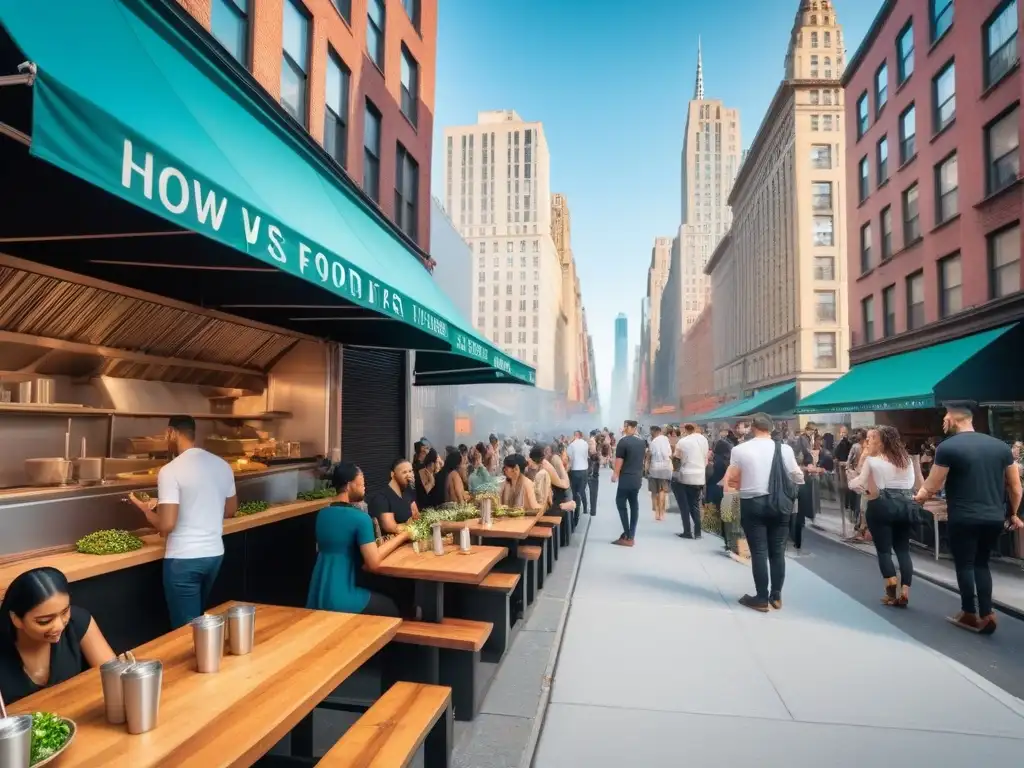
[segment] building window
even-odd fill
[[[832,246],[834,243],[834,224],[832,215],[815,215],[813,218],[813,244],[816,246]]]
[[[811,148],[811,161],[813,169],[832,169],[832,158],[831,145],[814,144]]]
[[[955,63],[951,60],[936,76],[933,80],[934,128],[935,132],[943,131],[955,118],[956,114]]]
[[[896,317],[895,296],[895,284],[885,287],[882,292],[883,328],[882,330],[884,339],[895,334]]]
[[[948,317],[962,310],[962,279],[960,254],[955,254],[942,259],[938,262],[939,282],[939,302],[940,318]]]
[[[880,218],[881,222],[881,238],[880,242],[881,250],[881,260],[884,261],[892,257],[893,252],[892,243],[892,217],[891,206],[887,206],[882,209]]]
[[[367,25],[367,51],[369,58],[382,72],[384,68],[385,40],[385,0],[368,0]]]
[[[864,343],[870,343],[875,340],[874,321],[874,296],[869,296],[862,300],[862,315],[864,338]]]
[[[815,31],[811,31],[811,48],[818,48],[818,33]]]
[[[819,72],[818,68],[819,62],[819,57],[816,55],[810,55],[810,78],[815,79],[819,77]]]
[[[825,322],[834,323],[837,317],[836,308],[836,295],[834,291],[816,291],[815,296],[816,318],[818,322]]]
[[[876,146],[876,168],[877,184],[880,186],[889,179],[888,168],[888,143],[887,136],[883,136],[878,142]]]
[[[921,238],[918,198],[918,186],[916,182],[902,193],[904,247],[908,247]]]
[[[949,29],[952,26],[954,17],[954,0],[930,0],[931,39],[933,43],[942,37]]]
[[[913,74],[914,68],[914,50],[913,27],[912,22],[908,22],[897,38],[898,80],[901,85],[904,82]]]
[[[822,115],[822,131],[829,132],[833,130],[832,126],[832,122],[833,116],[829,114]]]
[[[249,59],[249,21],[248,16],[249,0],[213,0],[211,11],[211,31],[214,37],[228,52],[231,56],[243,66],[247,67]]]
[[[833,333],[815,333],[814,338],[815,360],[815,368],[820,369],[829,369],[837,367],[836,340],[836,335]]]
[[[872,268],[872,233],[870,221],[862,226],[860,232],[861,274],[865,273]]]
[[[1002,5],[989,19],[984,26],[985,83],[986,87],[993,85],[1011,70],[1019,61],[1017,37],[1018,29],[1017,0],[1011,0]]]
[[[811,131],[815,132],[819,131],[819,115],[815,114],[810,115],[811,127]]]
[[[937,223],[942,223],[949,220],[958,213],[958,168],[957,155],[954,154],[936,166],[935,173],[936,179]]]
[[[857,100],[857,136],[859,140],[867,131],[869,127],[869,109],[868,94],[866,89]]]
[[[866,155],[861,160],[859,164],[859,200],[862,204],[869,196],[869,161]]]
[[[420,0],[403,0],[403,7],[415,30],[420,33]]]
[[[401,111],[415,127],[418,123],[419,77],[418,64],[403,43],[401,50]]]
[[[1010,112],[1005,114],[985,128],[985,144],[987,175],[987,193],[992,194],[1006,187],[1019,177],[1019,107],[1014,107]]]
[[[280,102],[287,112],[297,121],[306,127],[308,74],[309,62],[309,39],[310,21],[304,10],[299,8],[300,0],[288,0],[284,3],[283,16],[283,42]]]
[[[887,102],[888,94],[888,71],[887,62],[883,62],[876,72],[875,81],[876,115],[880,114],[882,109]]]
[[[812,204],[814,210],[823,211],[832,211],[832,184],[829,182],[812,182]]]
[[[925,323],[924,286],[924,274],[920,271],[907,277],[906,283],[907,289],[907,331],[922,327]]]
[[[1008,228],[992,234],[987,238],[990,273],[990,298],[998,298],[1021,291],[1021,249],[1020,226],[1019,221]]]
[[[380,202],[380,168],[381,146],[381,114],[368,99],[365,106],[364,125],[364,154],[363,187],[366,194],[373,200],[378,203]]]
[[[814,280],[827,281],[831,281],[835,279],[834,266],[834,258],[831,256],[815,256],[813,261],[814,275]]]
[[[350,73],[333,50],[329,50],[327,60],[325,109],[324,145],[329,154],[344,168],[347,162],[347,130],[350,80]],[[485,244],[481,243],[481,251]]]
[[[900,164],[902,165],[906,163],[916,155],[916,107],[912,104],[900,116],[899,134],[900,142]]]
[[[814,89],[809,92],[809,99],[811,105],[819,105],[820,101],[820,90]]]

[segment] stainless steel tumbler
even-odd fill
[[[192,620],[193,637],[198,673],[215,673],[219,671],[220,666],[223,655],[225,635],[225,620],[223,616],[217,615],[204,615]]]
[[[122,675],[134,665],[130,662],[119,659],[114,659],[101,665],[100,670],[101,683],[104,698],[107,721],[112,724],[122,724],[126,722],[126,718],[123,691]]]
[[[0,719],[0,768],[29,768],[31,752],[32,726],[32,715],[14,715]]]
[[[254,647],[255,620],[256,606],[247,604],[233,606],[226,611],[229,649],[232,655],[245,655],[250,653]]]
[[[159,708],[162,689],[163,664],[159,661],[144,661],[136,663],[123,673],[121,677],[128,733],[139,734],[147,732],[155,728],[158,722]]]

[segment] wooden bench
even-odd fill
[[[527,562],[527,582],[526,589],[527,603],[532,604],[536,598],[537,592],[543,587],[544,571],[544,564],[543,559],[544,551],[541,546],[531,545],[519,545],[518,550],[519,557]]]
[[[552,553],[556,562],[559,557],[563,537],[561,527],[563,522],[561,516],[546,515],[538,518],[537,523],[531,534],[544,528],[548,529],[552,531]]]
[[[537,525],[531,531],[527,541],[530,544],[537,544],[541,546],[544,552],[543,565],[544,574],[550,574],[553,569],[555,556],[556,538],[552,527],[541,525]],[[544,579],[543,576],[539,581],[539,587],[542,588]],[[541,571],[541,565],[538,563],[538,570]]]
[[[342,737],[316,764],[322,768],[404,768],[409,765],[420,747],[424,747],[424,768],[448,768],[453,744],[453,723],[451,697],[451,689],[446,687],[405,682],[397,682],[370,707],[345,733]]]
[[[480,673],[481,652],[493,630],[493,623],[445,616],[441,622],[403,621],[389,648],[393,650],[386,665],[385,686],[400,681],[410,681],[451,687],[455,720],[471,721],[478,710],[484,691],[483,677]]]
[[[484,662],[499,663],[510,645],[513,622],[511,600],[522,579],[521,573],[492,571],[479,585],[447,585],[445,614],[489,622],[494,626],[481,651],[481,657]]]

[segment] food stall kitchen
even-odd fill
[[[126,472],[152,470],[161,453],[157,438],[168,412],[185,412],[201,418],[203,441],[226,437],[237,464],[240,498],[282,502],[313,483],[313,458],[343,456],[364,466],[371,484],[386,481],[386,465],[409,446],[406,411],[408,384],[533,382],[533,371],[480,340],[437,287],[411,245],[302,129],[172,0],[18,3],[1,0],[0,73],[0,163],[6,172],[0,188],[0,282],[5,291],[0,317],[4,346],[0,362],[12,403],[0,403],[0,432],[17,447],[2,469],[3,485],[24,485],[25,459],[54,459],[41,469],[57,482],[85,441],[85,459],[101,458],[104,484],[14,491],[0,513],[5,552],[32,561],[40,547],[67,546],[88,528],[133,525],[120,498],[130,487],[152,486],[152,477],[121,477]],[[227,536],[222,597],[296,604],[314,554],[308,513]],[[158,610],[158,562],[86,578],[75,589],[93,589],[108,611]],[[37,378],[51,403],[17,403]],[[79,477],[96,484],[96,461],[79,462]],[[158,635],[155,615],[150,628],[131,642]],[[107,628],[102,605],[89,606]]]

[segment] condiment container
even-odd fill
[[[0,768],[29,768],[31,752],[32,728],[32,715],[16,715],[0,719]]]
[[[104,700],[107,721],[112,724],[122,724],[126,722],[122,675],[134,665],[130,662],[116,658],[101,665],[100,670],[101,683]]]
[[[459,547],[462,552],[468,552],[471,547],[471,538],[469,529],[467,527],[463,527],[460,531]]]
[[[435,523],[431,525],[432,535],[432,539],[433,551],[435,555],[440,556],[444,554],[444,546],[441,527],[441,523]]]
[[[134,664],[121,675],[125,710],[128,732],[132,734],[139,734],[147,732],[155,728],[158,722],[160,700],[162,691],[163,664],[159,661],[142,661]]]
[[[232,606],[226,613],[229,649],[233,655],[245,655],[250,653],[254,647],[255,620],[256,606],[247,604]]]
[[[224,649],[225,621],[224,617],[219,615],[203,615],[190,622],[193,630],[193,639],[198,673],[215,673],[219,671]]]
[[[67,483],[71,477],[72,465],[67,459],[59,458],[33,458],[24,460],[24,467],[27,484],[34,486],[48,486],[61,485]]]

